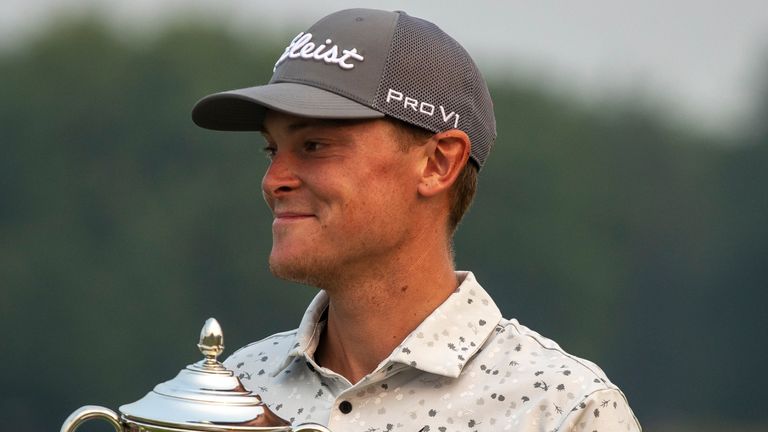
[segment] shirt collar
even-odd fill
[[[489,295],[480,285],[471,272],[457,272],[457,277],[461,283],[454,293],[419,325],[390,355],[390,361],[406,364],[423,371],[451,377],[458,377],[465,364],[475,355],[495,329],[502,317],[501,313]]]
[[[502,316],[498,308],[489,295],[480,285],[471,272],[455,272],[461,285],[411,333],[403,341],[382,364],[393,363],[402,363],[426,372],[452,377],[458,377],[467,361],[474,356],[495,329]],[[318,343],[320,335],[325,326],[325,321],[321,319],[329,301],[326,291],[320,291],[310,304],[304,315],[297,331],[295,343],[288,350],[285,363],[274,373],[279,373],[297,357],[312,358]]]
[[[320,336],[325,327],[324,314],[329,303],[329,298],[327,294],[324,290],[320,290],[311,302],[304,314],[296,333],[295,341],[288,349],[284,362],[271,374],[275,376],[287,367],[293,361],[297,358],[305,357],[308,361],[312,360],[319,341]]]

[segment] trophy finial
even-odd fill
[[[206,358],[204,364],[218,364],[217,357],[224,351],[223,336],[223,332],[219,323],[215,318],[209,318],[206,321],[201,331],[198,346],[201,352]]]

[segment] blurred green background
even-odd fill
[[[216,25],[191,22],[170,26],[151,38],[125,39],[94,19],[76,19],[53,26],[23,44],[0,53],[0,143],[0,326],[3,330],[0,407],[0,430],[56,431],[70,411],[93,402],[113,408],[135,400],[200,356],[195,346],[200,327],[208,316],[217,316],[226,333],[227,352],[276,331],[295,327],[314,290],[273,279],[265,262],[271,242],[269,217],[258,187],[266,164],[257,133],[215,133],[194,127],[188,112],[197,99],[211,92],[265,82],[288,34],[260,34],[257,44],[234,36]],[[766,311],[768,272],[768,169],[768,67],[756,73],[765,77],[751,127],[720,134],[669,120],[658,106],[629,96],[601,104],[582,103],[532,82],[497,76],[491,81],[500,138],[481,176],[479,195],[456,238],[458,268],[472,269],[506,314],[558,341],[568,351],[597,362],[624,391],[646,430],[768,430],[765,404],[768,315]],[[106,425],[86,425],[82,431],[110,430]]]

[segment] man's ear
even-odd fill
[[[468,163],[470,151],[470,139],[466,133],[456,128],[435,134],[427,145],[427,159],[421,174],[421,180],[418,187],[419,194],[428,198],[449,190],[464,167]]]

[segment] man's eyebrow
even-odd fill
[[[311,126],[315,126],[319,123],[317,121],[309,120],[297,120],[287,125],[288,132],[295,132],[300,131],[307,128]]]
[[[288,132],[296,132],[311,127],[341,127],[348,126],[364,122],[368,119],[298,119],[287,125]],[[262,133],[269,135],[270,132],[265,124],[262,124]]]
[[[289,132],[294,132],[299,130],[304,129],[310,126],[310,121],[306,120],[298,120],[288,125],[287,128]],[[261,133],[269,135],[270,133],[269,129],[266,124],[262,124],[262,128]]]

